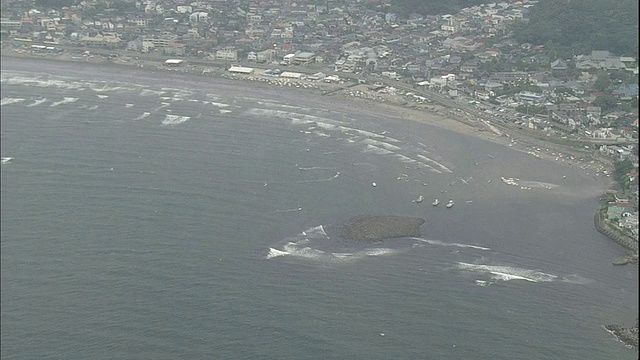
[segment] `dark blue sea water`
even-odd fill
[[[132,359],[633,359],[638,353],[623,347],[601,325],[610,323],[633,324],[637,315],[637,276],[634,267],[612,267],[611,262],[625,252],[593,229],[593,213],[606,182],[586,169],[536,158],[511,148],[417,122],[298,89],[261,87],[255,84],[110,67],[2,59],[1,152],[1,355],[3,359]],[[421,238],[389,240],[373,244],[356,244],[337,239],[331,229],[350,217],[369,214],[424,217]],[[519,186],[505,185],[501,177],[518,179]],[[450,210],[442,206],[451,198],[456,203]],[[412,203],[421,194],[425,202]],[[436,197],[443,204],[431,206]]]

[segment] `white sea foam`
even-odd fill
[[[144,112],[144,113],[137,117],[133,119],[135,121],[143,119],[149,116],[152,113],[146,112]]]
[[[428,163],[436,166],[442,170],[443,171],[448,173],[452,173],[452,170],[451,170],[445,166],[438,162],[430,158],[420,154],[418,154],[417,157],[424,161]]]
[[[534,188],[555,189],[560,188],[560,185],[549,183],[537,181],[528,181],[524,180],[526,181],[520,181],[519,184],[528,187]]]
[[[316,122],[317,126],[325,130],[335,130],[337,129],[337,125],[327,123],[323,122]]]
[[[164,120],[162,120],[162,125],[170,126],[174,126],[180,124],[181,124],[189,120],[191,118],[188,116],[168,115],[166,115]]]
[[[313,121],[309,120],[305,120],[297,118],[291,118],[291,123],[294,125],[302,125],[314,123]],[[311,133],[309,132],[308,132],[306,133]]]
[[[482,265],[459,262],[457,264],[459,269],[482,273],[486,273],[491,274],[492,278],[496,280],[506,281],[515,280],[523,280],[536,283],[541,282],[551,282],[561,280],[558,276],[538,271],[514,267],[506,266]]]
[[[397,151],[401,150],[401,148],[397,146],[381,141],[373,140],[375,139],[369,139],[369,138],[362,141],[366,144],[369,144],[378,147],[383,148],[390,151]]]
[[[274,212],[279,213],[293,212],[302,211],[302,208],[300,207],[298,208],[287,209],[281,210],[277,210]]]
[[[367,249],[362,252],[368,256],[376,256],[391,255],[397,253],[397,250],[388,248],[373,248],[371,249]]]
[[[124,105],[126,106],[124,107],[129,108],[134,106],[134,104],[130,103],[128,103]]]
[[[123,87],[119,86],[110,87],[105,85],[101,86],[103,87],[98,87],[90,86],[91,90],[92,90],[95,92],[110,92],[123,89]]]
[[[160,96],[166,93],[164,92],[166,91],[159,91],[147,89],[143,89],[140,93],[139,95],[142,96]]]
[[[414,240],[415,240],[432,245],[445,246],[455,247],[466,248],[479,249],[477,250],[487,251],[491,250],[490,248],[474,245],[467,244],[453,243],[449,243],[443,242],[439,240],[432,240],[420,238],[410,238]]]
[[[367,145],[364,151],[366,152],[370,152],[375,154],[380,155],[394,154],[393,152],[373,145]]]
[[[320,236],[327,237],[327,235],[322,224],[318,226],[309,229],[304,233],[309,236],[313,236],[317,235]]]
[[[60,105],[71,103],[78,101],[78,98],[70,97],[64,97],[64,99],[60,101],[56,102],[52,102],[54,103],[50,104],[50,107],[54,107]]]
[[[221,114],[232,113],[232,111],[230,110],[220,109],[219,111]]]
[[[11,157],[1,157],[0,162],[2,164],[7,164],[13,160],[13,158]]]
[[[97,98],[104,99],[110,97],[107,95],[103,95],[99,94],[95,96],[99,97]]]
[[[11,104],[23,102],[26,99],[22,98],[2,98],[0,101],[0,106],[5,106]]]
[[[99,105],[93,105],[95,106],[88,107],[87,110],[95,110],[99,108]]]
[[[335,170],[335,167],[317,167],[313,166],[315,167],[298,167],[299,170],[307,171],[308,170]]]
[[[47,98],[44,98],[36,100],[31,104],[27,105],[27,107],[32,107],[40,105],[46,102],[47,100]]]
[[[252,115],[275,117],[290,120],[293,125],[302,125],[314,123],[322,123],[326,125],[327,124],[340,124],[341,122],[335,120],[313,115],[295,112],[273,109],[256,108],[252,108],[247,110],[248,113]]]
[[[407,156],[400,154],[395,154],[394,156],[400,159],[401,162],[408,163],[414,163],[418,161]]]
[[[271,249],[270,247],[269,252],[266,257],[266,259],[269,259],[280,256],[290,255],[288,252],[272,248]]]
[[[331,135],[321,131],[316,130],[311,132],[314,133],[312,134],[322,137],[331,137]]]
[[[12,85],[37,86],[38,87],[54,87],[71,90],[79,90],[84,88],[84,84],[74,81],[66,80],[66,81],[59,77],[57,78],[44,78],[31,75],[32,76],[25,76],[13,74],[2,74],[0,77],[0,82]]]
[[[355,132],[360,135],[369,138],[384,139],[387,138],[383,135],[382,135],[372,132],[360,129],[343,126],[339,126],[338,129],[344,132]]]
[[[330,248],[332,244],[334,248],[336,244],[331,242],[322,225],[310,228],[293,237],[285,239],[280,246],[276,246],[270,247],[265,259],[270,259],[286,256],[300,258],[316,262],[333,264],[349,262],[370,257],[375,257],[391,255],[398,253],[398,250],[389,248],[379,247],[356,249],[339,249],[342,251],[332,251],[325,249],[328,245]]]

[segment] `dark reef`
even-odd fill
[[[420,237],[420,227],[426,220],[414,217],[400,216],[361,216],[349,220],[339,228],[341,238],[353,240],[370,242],[393,238],[412,237]]]

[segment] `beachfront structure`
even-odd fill
[[[229,72],[234,73],[249,74],[253,73],[254,69],[253,68],[238,66],[231,66],[228,70]]]
[[[165,61],[165,65],[169,66],[173,66],[173,67],[182,65],[184,62],[184,60],[180,59],[168,59]]]
[[[304,75],[305,74],[294,72],[289,72],[285,71],[280,74],[280,77],[295,79],[301,79]]]

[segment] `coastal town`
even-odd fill
[[[69,6],[58,0],[60,7],[34,5],[21,1],[2,2],[2,52],[47,57],[63,57],[78,61],[104,61],[144,65],[144,59],[177,71],[197,70],[204,74],[220,70],[229,76],[274,83],[282,85],[292,81],[311,87],[316,83],[350,84],[343,93],[348,96],[398,102],[419,109],[437,111],[434,103],[447,106],[449,114],[480,125],[498,134],[501,128],[527,136],[584,147],[589,155],[612,162],[627,160],[631,163],[628,173],[618,175],[628,193],[612,199],[606,217],[611,226],[631,237],[638,236],[638,149],[636,144],[638,128],[638,60],[634,57],[597,50],[571,58],[554,58],[545,46],[515,42],[509,35],[510,26],[516,21],[525,21],[536,1],[507,1],[466,8],[455,14],[401,17],[388,11],[389,6],[377,1],[205,1],[167,0],[117,1],[85,0]],[[611,176],[604,169],[600,175]]]
[[[0,25],[2,54],[8,56],[38,57],[72,61],[118,64],[261,82],[273,85],[318,89],[328,96],[338,95],[400,105],[419,111],[439,113],[503,138],[509,146],[518,139],[539,145],[528,148],[531,155],[569,163],[589,160],[608,165],[593,171],[593,176],[607,177],[614,186],[602,199],[602,206],[595,216],[596,229],[628,249],[629,256],[615,264],[638,263],[638,64],[637,54],[614,54],[601,48],[565,58],[549,46],[517,42],[512,35],[513,24],[527,21],[536,0],[505,1],[464,8],[453,14],[400,16],[385,2],[370,0],[254,0],[141,0],[27,1],[2,1]],[[637,345],[637,323],[634,340]]]
[[[76,61],[108,62],[214,74],[281,85],[323,88],[322,84],[335,83],[343,95],[396,103],[425,111],[445,111],[447,115],[502,136],[521,136],[579,148],[585,156],[610,163],[628,162],[625,173],[612,174],[602,168],[596,175],[615,178],[621,194],[608,198],[602,215],[608,227],[630,238],[638,237],[638,60],[634,57],[597,50],[570,58],[552,57],[553,52],[543,46],[516,42],[510,34],[510,26],[515,22],[526,21],[537,0],[506,1],[465,8],[454,14],[401,17],[389,11],[390,5],[376,1],[221,1],[153,0],[129,1],[84,0],[79,2],[67,1],[36,2],[8,1],[2,3],[1,31],[3,55],[50,57]],[[549,155],[557,161],[570,160],[555,152]],[[536,147],[531,154],[538,156],[541,149]]]

